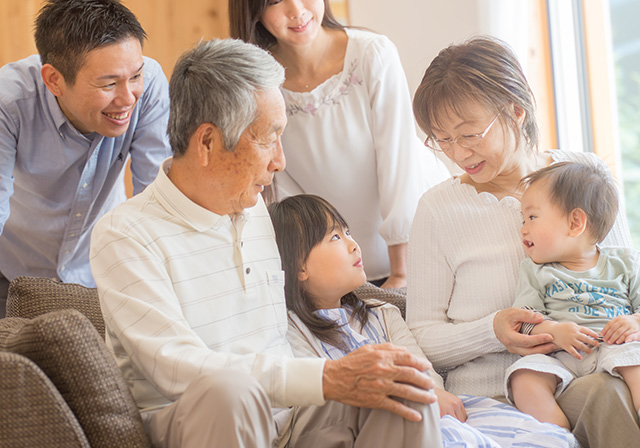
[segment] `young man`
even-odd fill
[[[4,317],[7,288],[10,280],[21,275],[53,277],[95,287],[88,261],[90,233],[95,221],[125,199],[123,176],[127,159],[131,156],[134,193],[139,193],[155,178],[160,162],[170,154],[166,133],[169,105],[167,81],[158,63],[141,55],[145,33],[134,15],[116,0],[50,0],[42,7],[36,20],[35,39],[39,54],[7,65],[0,70],[0,317]]]

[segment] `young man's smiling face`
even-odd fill
[[[102,46],[90,51],[84,58],[84,63],[78,71],[74,85],[70,85],[58,74],[56,85],[57,89],[53,91],[64,114],[78,131],[84,134],[95,132],[106,137],[116,137],[125,133],[128,128],[133,110],[143,91],[143,63],[141,43],[134,37],[119,42]]]

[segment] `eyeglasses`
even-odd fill
[[[503,107],[489,124],[483,132],[478,134],[460,135],[453,139],[440,139],[428,138],[425,142],[426,146],[436,151],[447,152],[451,149],[452,145],[455,143],[464,148],[470,149],[474,149],[488,133],[504,109]]]

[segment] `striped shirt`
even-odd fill
[[[367,322],[363,327],[359,321],[355,322],[351,319],[352,307],[341,307],[339,308],[318,310],[313,313],[329,321],[333,321],[339,326],[337,329],[340,335],[342,342],[345,344],[346,350],[337,347],[320,340],[322,347],[329,359],[338,359],[355,350],[367,344],[377,344],[387,342],[388,339],[385,333],[383,326],[377,314],[370,309],[367,310],[368,316]],[[353,328],[352,324],[359,328],[359,331]]]
[[[140,408],[144,409],[165,405],[178,398],[192,381],[201,375],[221,369],[235,369],[249,373],[261,383],[275,407],[324,403],[322,388],[323,359],[294,359],[286,337],[287,323],[284,295],[284,277],[269,215],[261,198],[257,205],[236,216],[218,215],[195,204],[180,192],[166,175],[171,158],[164,162],[157,179],[144,192],[121,205],[98,222],[92,236],[91,265],[98,288],[107,331],[107,340]]]

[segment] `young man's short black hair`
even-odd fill
[[[35,24],[35,42],[43,64],[50,64],[62,74],[66,83],[74,85],[78,71],[82,65],[88,52],[99,47],[132,38],[138,39],[142,45],[146,34],[134,14],[117,0],[49,0],[39,11]]]

